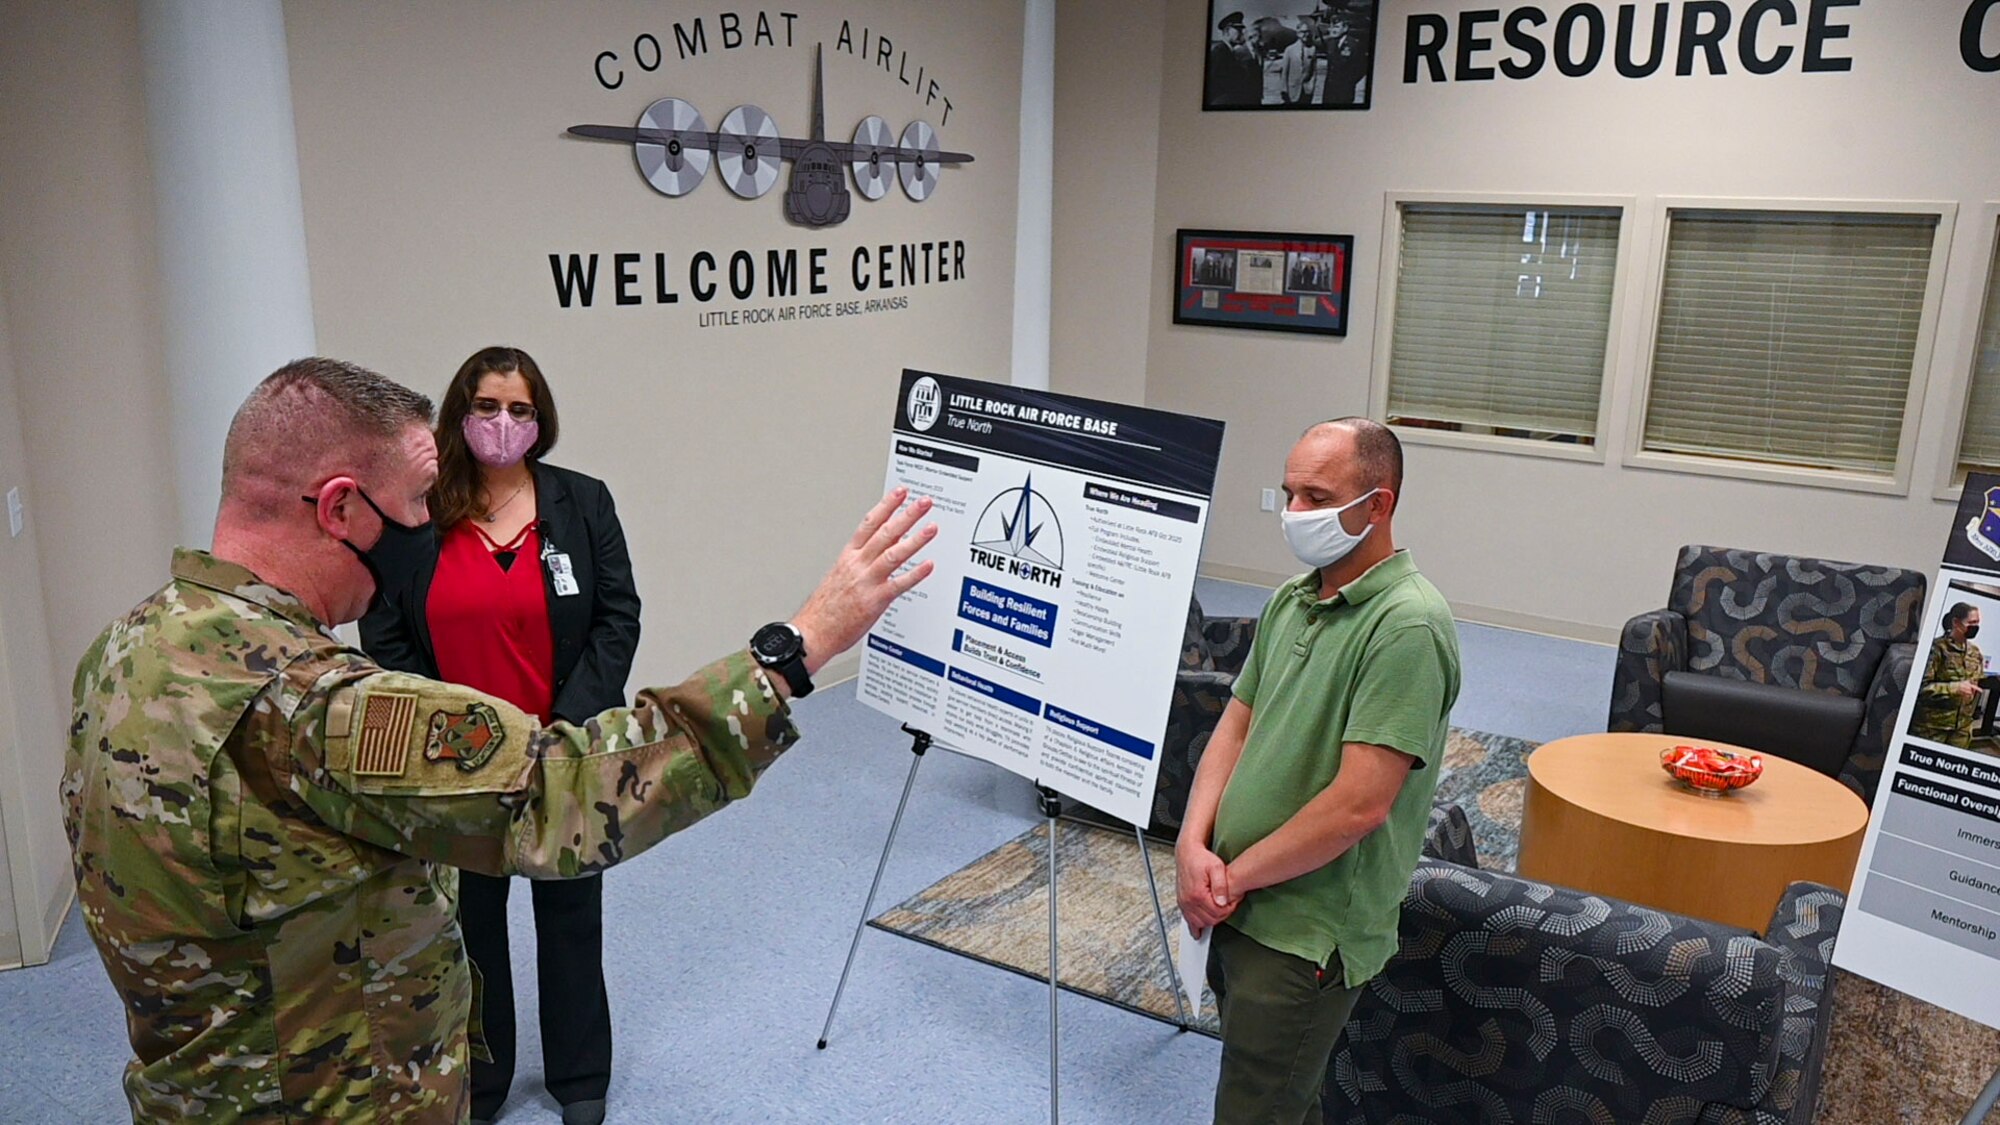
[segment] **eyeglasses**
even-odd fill
[[[480,398],[474,400],[471,406],[471,412],[474,416],[484,419],[493,419],[504,411],[517,422],[533,422],[537,417],[537,410],[532,404],[517,402],[504,406],[494,399]]]

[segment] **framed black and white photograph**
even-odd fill
[[[1200,245],[1191,245],[1188,250],[1189,258],[1187,276],[1192,287],[1228,290],[1235,288],[1237,253],[1232,249]]]
[[[1367,109],[1370,104],[1379,0],[1209,0],[1203,102],[1204,110],[1296,110]]]
[[[1329,294],[1334,292],[1335,255],[1329,252],[1317,251],[1290,251],[1287,255],[1287,290],[1298,293]]]
[[[1174,323],[1194,324],[1340,335],[1345,335],[1354,238],[1350,236],[1184,229],[1177,232]]]

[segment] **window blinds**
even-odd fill
[[[1411,203],[1401,205],[1401,239],[1389,373],[1388,417],[1395,422],[1430,421],[1472,428],[1518,429],[1590,443],[1595,441],[1617,258],[1620,214],[1619,209]]]
[[[2000,237],[1996,237],[1995,257],[1987,279],[1985,304],[1971,378],[1971,385],[1958,459],[1961,470],[2000,471]]]
[[[1670,212],[1665,270],[1644,435],[1647,450],[1748,459],[1779,464],[1886,474],[1895,469],[1930,268],[1936,215],[1684,210]]]

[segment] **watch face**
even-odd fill
[[[779,625],[770,625],[759,630],[752,640],[752,649],[762,658],[772,661],[784,660],[797,646],[797,638],[792,631]]]

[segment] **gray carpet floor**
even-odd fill
[[[606,876],[606,956],[618,1058],[610,1097],[612,1122],[1023,1123],[1047,1120],[1047,989],[1020,976],[870,929],[826,1051],[814,1047],[910,760],[906,738],[844,685],[816,694],[798,708],[806,741],[773,768],[752,797]],[[107,1122],[128,1119],[118,1079],[127,1051],[120,1009],[79,920],[72,913],[49,965],[0,974],[0,1123]],[[1160,1124],[1207,1121],[1219,1048],[1215,1042],[1085,998],[1063,998],[1061,1096],[1068,1121]],[[1602,728],[1613,657],[1610,648],[1462,624],[1466,687],[1453,719],[1458,725],[1537,741]],[[899,901],[1015,836],[1037,819],[1027,783],[994,767],[945,753],[925,760],[876,909]],[[522,1033],[520,1074],[503,1121],[526,1125],[559,1121],[555,1103],[541,1090],[528,895],[511,902]],[[1210,613],[1256,613],[1263,590],[1203,580],[1199,594]]]

